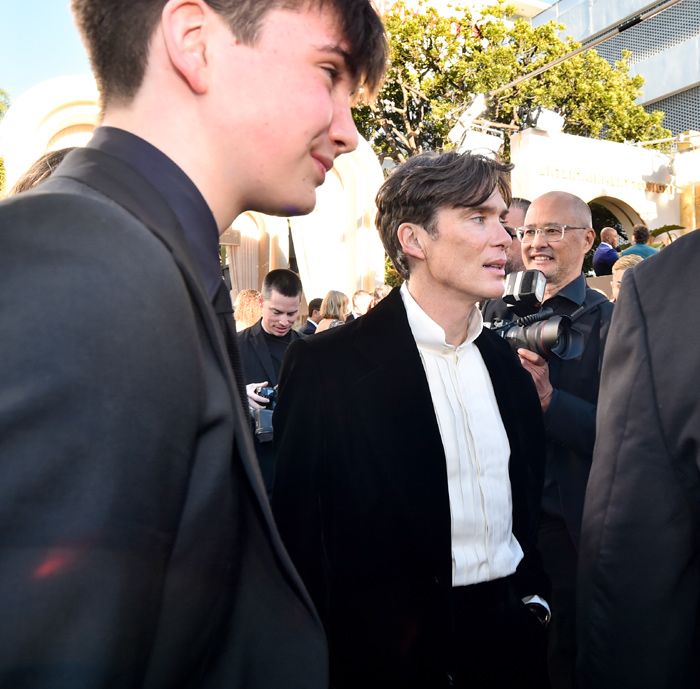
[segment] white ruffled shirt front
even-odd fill
[[[427,378],[446,458],[452,534],[452,586],[462,586],[501,578],[513,574],[524,553],[512,532],[512,499],[508,468],[510,453],[509,441],[501,418],[488,370],[474,341],[481,333],[483,322],[480,311],[475,306],[469,319],[467,339],[457,347],[446,343],[444,330],[424,312],[410,294],[408,282],[401,286],[401,294],[412,333],[416,342]]]

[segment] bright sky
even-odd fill
[[[9,94],[11,102],[31,87],[53,77],[77,74],[90,74],[88,59],[73,23],[68,0],[0,0],[0,88]]]

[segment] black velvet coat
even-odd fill
[[[451,556],[451,522],[445,457],[426,377],[398,289],[365,316],[339,328],[295,343],[288,349],[280,380],[280,398],[274,419],[277,454],[273,507],[283,539],[321,614],[329,638],[332,687],[417,687],[436,689],[446,685],[446,634],[450,626]],[[526,555],[516,574],[521,594],[546,593],[546,586],[533,545],[543,477],[544,434],[539,403],[532,381],[504,341],[486,329],[476,341],[490,374],[511,447],[510,474],[512,487],[514,532]]]

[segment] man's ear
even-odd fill
[[[590,228],[586,230],[585,238],[586,246],[585,253],[591,250],[596,237],[595,229]]]
[[[194,93],[201,95],[207,91],[208,81],[207,41],[210,36],[211,10],[202,0],[169,0],[162,11],[161,20],[161,29],[168,57],[176,70]]]
[[[422,244],[424,231],[420,226],[413,223],[402,223],[397,230],[397,237],[401,245],[403,252],[408,256],[421,260],[425,260],[425,255]]]

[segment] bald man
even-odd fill
[[[575,574],[584,495],[593,452],[599,376],[604,344],[613,308],[609,301],[599,293],[587,287],[582,268],[585,255],[591,248],[595,238],[589,206],[578,197],[564,192],[550,192],[535,199],[527,211],[524,225],[519,231],[525,268],[542,270],[547,280],[543,308],[551,308],[555,314],[570,316],[576,329],[583,334],[584,350],[578,359],[564,361],[554,356],[547,361],[533,352],[522,349],[518,352],[523,366],[534,378],[545,419],[547,439],[547,457],[541,522],[538,539],[546,570],[552,580],[553,592],[552,621],[550,629],[549,670],[553,689],[574,687],[575,647]]]
[[[611,227],[606,227],[601,230],[600,237],[600,242],[594,254],[592,262],[593,268],[596,276],[612,275],[612,267],[619,257],[617,250],[619,240],[619,236],[616,230]]]

